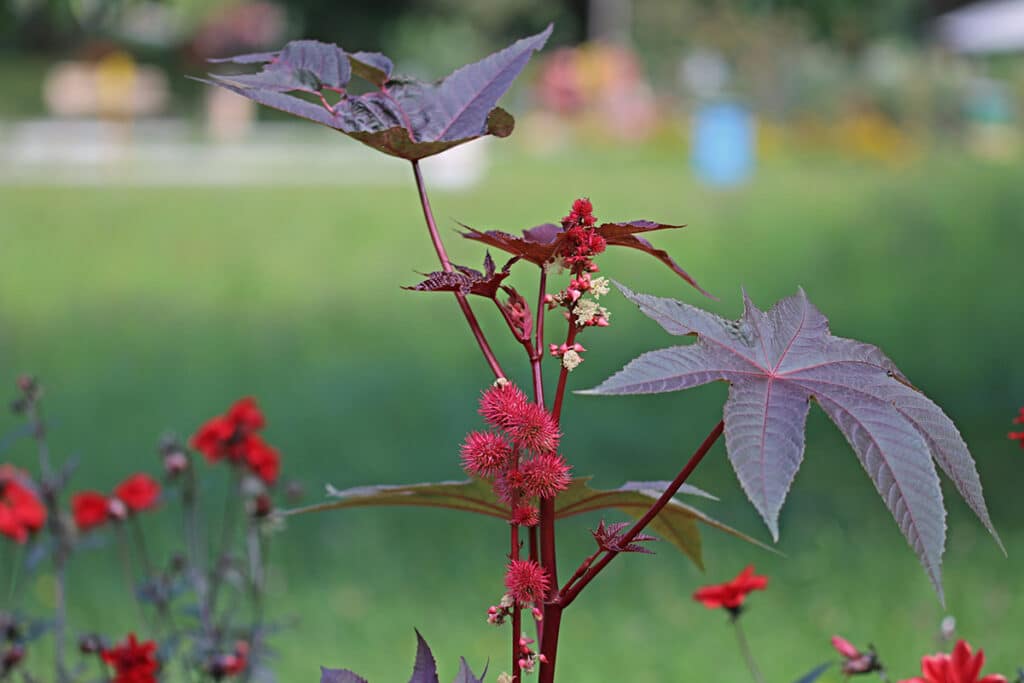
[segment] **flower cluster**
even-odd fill
[[[732,580],[721,584],[702,587],[694,593],[693,599],[710,609],[724,608],[730,612],[734,618],[739,615],[746,598],[753,591],[766,589],[768,582],[768,577],[754,574],[754,568],[751,564]]]
[[[558,307],[565,308],[564,314],[574,331],[590,326],[605,327],[609,325],[610,312],[597,301],[610,290],[609,280],[603,277],[593,277],[592,273],[599,270],[592,258],[605,250],[607,242],[595,229],[596,220],[592,213],[593,208],[589,199],[578,199],[574,202],[571,213],[561,220],[565,236],[564,245],[559,253],[560,262],[571,270],[572,278],[565,289],[555,293],[546,295],[544,300],[549,310]],[[575,333],[570,340],[562,344],[549,344],[550,355],[561,359],[562,367],[571,372],[583,361],[582,354],[585,350],[582,345],[573,341]],[[587,293],[592,298],[584,298]]]
[[[1019,432],[1010,432],[1008,436],[1012,440],[1016,440],[1020,442],[1021,448],[1024,448],[1024,430]],[[1024,424],[1024,406],[1019,411],[1018,417],[1017,417],[1012,421],[1016,424]]]
[[[606,240],[595,230],[596,220],[593,214],[593,206],[589,199],[581,198],[574,201],[569,215],[563,217],[561,221],[566,237],[564,246],[560,255],[564,264],[575,272],[581,272],[585,270],[596,271],[597,267],[591,259],[605,250],[607,245]]]
[[[86,531],[101,526],[109,520],[122,521],[130,515],[150,509],[156,505],[159,500],[161,492],[160,484],[146,474],[138,473],[129,477],[117,486],[110,497],[96,491],[84,491],[73,495],[71,504],[74,521],[79,531]]]
[[[115,675],[110,683],[156,683],[160,664],[156,657],[157,645],[154,641],[138,642],[134,633],[130,633],[124,642],[111,648],[102,650],[100,654],[102,660],[114,669]]]
[[[267,444],[258,433],[265,425],[265,419],[254,399],[248,397],[239,400],[224,414],[211,419],[201,426],[191,440],[192,447],[203,454],[210,463],[226,459],[233,464],[244,464],[254,474],[267,484],[272,484],[277,480],[280,469],[280,458],[277,450]]]
[[[10,465],[1,465],[0,470],[0,534],[8,537],[19,543],[25,543],[30,535],[40,529],[45,524],[47,517],[46,509],[32,489],[28,478]]]
[[[534,640],[521,635],[518,642],[519,655],[518,664],[523,673],[532,673],[538,663],[545,663],[548,661],[545,655],[537,653],[530,647]]]
[[[1007,683],[1006,677],[998,674],[990,674],[979,678],[982,667],[985,659],[983,649],[974,654],[970,645],[961,639],[956,644],[952,653],[940,653],[922,657],[921,663],[922,675],[914,678],[903,681],[900,683]]]

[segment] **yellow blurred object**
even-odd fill
[[[130,115],[132,110],[133,92],[136,88],[137,68],[135,61],[129,54],[121,51],[115,51],[103,57],[95,66],[95,81],[98,113],[102,116],[122,118]]]

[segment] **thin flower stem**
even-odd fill
[[[764,683],[764,679],[756,663],[751,651],[739,618],[733,618],[732,620],[735,630],[738,645],[747,667],[755,683]]]
[[[673,481],[646,513],[630,529],[619,541],[621,547],[627,546],[660,512],[668,504],[722,434],[724,429],[724,423],[719,421],[695,452]],[[574,586],[562,591],[563,604],[567,606],[572,603],[579,594],[619,553],[615,551],[606,551],[603,557],[592,566]]]
[[[556,390],[552,414],[556,422],[560,422],[560,419],[569,371],[564,365],[562,365]],[[580,328],[570,320],[565,344],[571,347],[574,343],[578,332]]]
[[[122,522],[117,522],[115,526],[115,532],[117,539],[118,552],[125,583],[129,588],[139,613],[140,622],[148,632],[155,636],[156,632],[145,610],[143,603],[136,597],[137,585],[133,563],[130,555],[129,548]]]
[[[538,288],[538,298],[536,308],[535,337],[535,343],[533,353],[531,357],[531,365],[535,400],[540,406],[545,406],[543,379],[541,364],[541,360],[544,356],[544,327],[546,307],[545,300],[547,274],[542,265],[540,269],[540,276]]]
[[[225,497],[225,504],[221,529],[221,542],[215,565],[211,569],[212,576],[208,610],[211,616],[211,620],[215,618],[218,599],[220,590],[233,544],[238,508],[238,502],[241,498],[241,475],[234,471],[234,487],[239,491],[228,493]]]
[[[247,524],[247,549],[249,564],[250,586],[250,599],[252,604],[253,618],[249,638],[250,652],[255,653],[257,649],[257,640],[260,636],[263,628],[264,610],[265,577],[267,546],[260,532],[258,521],[250,515]],[[250,661],[245,670],[243,681],[247,682],[251,680],[253,669]]]
[[[14,606],[15,591],[20,574],[21,566],[24,561],[24,550],[25,546],[21,544],[13,544],[11,573],[8,584],[7,597],[5,605],[10,606]]]
[[[439,233],[434,218],[418,161],[413,160],[412,165],[421,205],[433,245],[444,271],[451,272],[453,269]],[[459,305],[482,353],[496,378],[506,377],[486,338],[466,298],[462,293],[457,291],[455,295]]]
[[[200,620],[204,635],[211,636],[213,626],[209,610],[208,593],[208,576],[202,551],[202,544],[199,534],[197,483],[194,470],[191,466],[186,469],[186,476],[182,489],[182,511],[188,563],[187,570],[195,592],[198,604]]]
[[[53,625],[55,678],[58,683],[64,683],[68,678],[65,662],[65,636],[67,616],[66,593],[66,561],[70,550],[61,518],[59,503],[59,487],[63,484],[56,475],[53,469],[46,435],[47,431],[40,404],[37,396],[33,396],[28,405],[28,416],[37,446],[44,501],[47,509],[47,528],[54,542],[53,556],[55,580],[54,585],[54,618]]]

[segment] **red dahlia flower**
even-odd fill
[[[139,473],[131,476],[115,488],[114,496],[124,504],[130,512],[139,512],[153,507],[158,501],[161,489],[159,484],[148,475]]]
[[[279,475],[280,467],[280,458],[277,450],[267,444],[257,435],[253,434],[246,439],[245,454],[245,461],[252,471],[267,484],[273,484]]]
[[[203,454],[209,461],[213,462],[225,457],[235,460],[243,460],[246,454],[244,446],[247,437],[263,428],[265,424],[265,419],[254,399],[250,397],[245,397],[236,402],[224,415],[212,418],[199,428],[191,441],[192,447]]]
[[[1007,679],[1002,675],[990,674],[978,679],[981,669],[984,663],[984,651],[979,649],[977,653],[972,655],[972,647],[961,639],[956,643],[952,654],[942,653],[923,657],[921,662],[922,676],[906,680],[900,683],[1007,683]]]
[[[26,542],[29,535],[42,527],[47,517],[46,510],[33,491],[16,479],[16,470],[5,467],[0,472],[0,533],[19,543]]]
[[[1010,432],[1008,436],[1012,440],[1019,440],[1021,448],[1024,448],[1024,431],[1019,432]],[[1024,424],[1024,407],[1020,408],[1018,417],[1012,421],[1016,424]]]
[[[701,603],[709,609],[722,608],[730,610],[737,610],[741,607],[749,593],[755,590],[765,590],[768,583],[768,577],[755,575],[753,565],[748,565],[734,580],[721,584],[702,587],[694,593],[693,599]]]
[[[72,499],[72,511],[75,524],[80,531],[85,531],[101,525],[106,522],[109,516],[109,504],[107,498],[99,492],[91,491],[84,491],[74,495]]]
[[[114,667],[115,676],[110,683],[157,683],[156,674],[160,667],[155,655],[157,647],[155,642],[149,641],[139,644],[133,632],[122,644],[102,651],[101,656],[104,662]]]

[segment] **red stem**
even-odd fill
[[[560,421],[562,407],[569,370],[563,365],[560,372],[555,398],[552,415],[556,422]],[[570,319],[568,331],[565,344],[570,347],[574,344],[576,336],[580,328]]]
[[[426,191],[418,161],[413,160],[412,164],[420,201],[433,245],[444,270],[450,273],[453,269],[438,231]],[[491,348],[466,298],[462,293],[457,291],[455,296],[469,326],[484,356],[496,378],[506,377]]]
[[[724,429],[724,422],[719,421],[708,435],[670,485],[650,508],[619,541],[621,546],[627,546],[650,523],[671,500],[722,434]],[[574,586],[567,586],[562,592],[563,608],[571,604],[579,594],[620,552],[607,550],[605,555],[584,574]]]
[[[518,683],[522,681],[521,672],[521,668],[519,665],[519,641],[521,636],[522,626],[522,618],[521,609],[517,601],[513,606],[512,621],[511,653],[512,661],[511,665],[513,680]],[[510,541],[511,545],[510,552],[510,560],[519,560],[519,526],[511,523],[510,528]]]
[[[537,683],[553,683],[561,618],[561,613],[564,608],[560,591],[556,591],[550,601],[545,604],[544,617],[544,637],[540,643],[541,653],[547,660],[541,664]],[[552,585],[558,587],[556,552],[555,525],[555,498],[543,498],[540,502],[540,525],[542,566],[547,570]],[[553,405],[552,416],[557,424],[560,420],[569,369],[562,365]],[[571,310],[566,341],[566,345],[572,346],[579,328],[572,321]]]
[[[545,402],[543,390],[543,379],[541,365],[541,360],[544,356],[544,324],[546,308],[545,298],[547,274],[542,265],[540,269],[540,277],[538,289],[538,299],[536,307],[535,338],[535,344],[531,358],[531,365],[532,369],[535,400],[539,405],[544,406]]]

